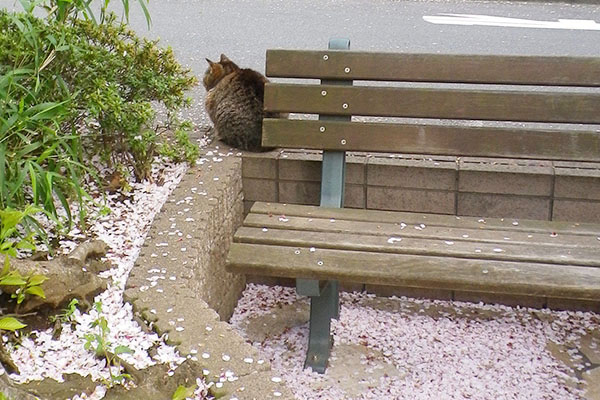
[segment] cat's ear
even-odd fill
[[[231,62],[231,61],[228,57],[223,54],[221,54],[220,58],[220,62],[223,63],[227,62]]]
[[[205,58],[205,59],[211,67],[215,64],[214,62],[207,58]]]

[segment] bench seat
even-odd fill
[[[227,262],[229,271],[266,276],[327,280],[407,287],[457,290],[578,300],[598,300],[600,296],[600,225],[547,221],[462,217],[431,214],[350,209],[340,209],[299,205],[273,204],[256,202],[235,236]]]

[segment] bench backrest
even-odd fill
[[[308,83],[268,83],[265,88],[265,111],[324,115],[331,118],[311,119],[265,119],[263,125],[263,146],[348,151],[393,152],[419,154],[545,159],[549,160],[600,161],[600,57],[564,57],[374,53],[337,50],[309,51],[267,50],[266,75],[272,78],[321,79],[324,84]],[[378,81],[394,82],[385,86]]]

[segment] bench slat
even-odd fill
[[[251,209],[252,213],[272,215],[298,216],[353,221],[373,222],[399,224],[403,222],[408,225],[414,225],[423,223],[427,226],[450,227],[460,227],[465,229],[502,230],[520,232],[549,234],[553,232],[580,235],[587,235],[600,237],[600,225],[596,224],[553,221],[532,220],[509,218],[485,218],[431,214],[408,212],[399,212],[359,209],[337,209],[304,205],[255,202]]]
[[[585,248],[594,250],[593,252],[600,262],[600,243],[594,236],[574,235],[558,231],[553,234],[549,232],[541,233],[521,231],[497,230],[490,230],[475,228],[462,228],[460,222],[454,227],[441,227],[433,225],[421,224],[402,225],[393,223],[357,221],[337,219],[333,222],[329,219],[294,216],[286,215],[282,222],[278,217],[269,217],[268,215],[251,213],[245,219],[244,226],[260,228],[286,229],[298,231],[327,232],[353,234],[365,234],[377,236],[384,236],[386,240],[390,237],[417,238],[427,238],[439,241],[472,242],[476,244],[493,244],[497,247],[503,247],[509,244],[530,247],[539,246],[546,249],[556,247],[558,254]]]
[[[596,267],[600,267],[600,250],[591,248],[567,249],[557,246],[538,246],[531,243],[527,245],[512,242],[500,243],[502,244],[481,242],[475,239],[461,239],[449,240],[449,238],[409,237],[401,234],[380,236],[358,233],[345,233],[314,231],[305,231],[270,229],[265,232],[262,228],[242,227],[237,231],[234,241],[241,243],[275,245],[303,248],[323,248],[345,250],[386,253],[463,258],[483,260],[513,261]]]
[[[600,63],[596,57],[555,57],[533,56],[419,54],[337,51],[267,50],[266,74],[271,77],[395,81],[486,83],[586,86],[600,86]]]
[[[279,147],[313,149],[394,152],[409,154],[426,154],[460,156],[497,157],[557,160],[600,161],[600,132],[591,130],[584,131],[514,128],[449,126],[428,124],[408,124],[368,123],[304,120],[264,119],[263,124],[263,145],[267,147]],[[321,127],[325,128],[324,132],[320,131]]]
[[[532,263],[496,261],[486,261],[447,257],[421,256],[321,249],[311,252],[307,249],[302,249],[297,255],[295,247],[232,243],[227,263],[227,269],[232,272],[293,278],[298,277],[326,280],[331,279],[349,282],[384,285],[432,288],[541,296],[572,299],[597,300],[600,295],[600,269],[596,268]]]
[[[541,92],[506,90],[455,89],[398,87],[374,87],[286,84],[267,83],[265,87],[264,107],[266,111],[339,115],[381,116],[394,117],[485,120],[534,122],[577,123],[600,123],[600,92],[589,93],[557,92]]]

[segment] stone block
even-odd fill
[[[194,321],[193,331],[188,333],[189,340],[193,340],[190,349],[197,351],[196,356],[204,369],[209,373],[205,376],[208,381],[218,381],[219,377],[226,371],[232,371],[239,377],[250,374],[257,370],[262,371],[268,371],[270,366],[267,361],[260,364],[256,362],[262,358],[257,350],[245,342],[237,332],[224,322],[218,321],[212,322],[209,320],[203,323],[201,316]],[[244,361],[245,358],[252,358],[253,362],[249,363]]]
[[[458,193],[458,200],[457,211],[458,215],[506,218],[516,218],[546,220],[550,219],[550,199],[542,197],[530,197],[510,195],[494,194],[468,193]]]
[[[274,372],[268,371],[257,371],[243,376],[232,382],[228,381],[224,382],[222,388],[213,388],[212,392],[216,398],[225,399],[254,400],[293,400],[296,398],[292,393],[285,385],[282,381],[272,378],[278,376]]]
[[[247,178],[270,179],[277,179],[278,172],[277,169],[277,161],[279,153],[275,152],[259,153],[255,153],[245,152],[242,158],[242,177]]]
[[[367,184],[370,186],[378,186],[412,188],[446,190],[451,191],[456,190],[456,163],[447,161],[437,161],[409,160],[394,158],[370,158],[367,163]]]
[[[510,306],[516,306],[536,308],[541,309],[546,305],[546,297],[541,297],[520,295],[489,293],[462,291],[454,291],[454,300],[459,301],[477,303],[481,302],[489,304],[500,304]]]
[[[552,193],[552,188],[553,172],[551,166],[532,166],[492,164],[490,163],[475,163],[462,160],[459,166],[458,177],[458,191],[464,192],[529,195],[542,196],[550,196]]]
[[[279,202],[282,203],[299,204],[314,205],[318,205],[320,200],[320,182],[296,181],[279,181]]]
[[[538,168],[553,168],[555,162],[535,159],[521,159],[499,158],[477,157],[462,157],[460,161],[460,165],[469,164],[491,165],[494,168],[505,168],[505,171],[523,171],[527,173],[532,171],[543,172],[543,170],[535,170]]]
[[[547,298],[547,308],[555,310],[565,310],[586,311],[590,311],[598,313],[600,312],[600,301],[584,300],[558,299],[556,298]]]
[[[366,207],[366,202],[365,185],[360,185],[348,184],[345,186],[344,203],[344,207],[355,208],[360,208],[362,209]]]
[[[240,197],[225,217],[217,234],[213,236],[213,246],[211,250],[210,266],[203,268],[202,271],[205,275],[210,274],[214,274],[214,276],[206,276],[204,282],[211,284],[199,289],[204,293],[210,294],[211,301],[206,300],[213,310],[217,312],[222,320],[229,320],[237,304],[238,299],[245,287],[245,276],[242,274],[233,274],[225,270],[225,263],[230,246],[234,233],[241,224],[242,214],[242,202]]]
[[[579,222],[600,223],[600,201],[589,201],[567,200],[563,200],[555,199],[553,203],[553,220],[560,221]]]
[[[554,193],[554,198],[561,198],[593,200],[600,200],[600,169],[585,169],[563,168],[556,168],[555,186]]]
[[[367,208],[371,209],[401,211],[424,212],[451,214],[455,214],[455,192],[412,189],[408,189],[385,187],[367,186]]]
[[[348,155],[347,153],[346,160],[346,175],[345,180],[346,184],[364,184],[366,181],[366,170],[367,158],[363,156]]]
[[[366,284],[365,289],[368,293],[372,293],[382,297],[389,297],[393,296],[400,297],[404,296],[414,298],[418,298],[442,300],[452,300],[452,291],[443,289],[418,288],[410,287],[401,287],[381,285],[376,285]]]
[[[553,164],[555,168],[559,168],[580,169],[600,169],[600,163],[594,162],[569,161],[554,161]]]
[[[280,156],[279,163],[279,180],[302,181],[316,181],[320,182],[321,176],[321,164],[322,157],[320,154],[312,153],[285,153]]]
[[[255,202],[253,201],[244,200],[244,217],[249,213],[251,208]]]
[[[243,183],[244,199],[248,201],[254,201],[277,202],[278,196],[277,187],[278,189],[277,183],[275,180],[244,178]]]

